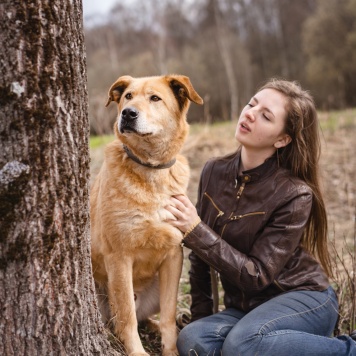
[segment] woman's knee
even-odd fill
[[[191,356],[202,355],[216,355],[220,354],[220,350],[226,336],[232,327],[222,322],[216,322],[216,317],[208,318],[201,319],[193,322],[182,329],[178,337],[177,344],[179,355],[187,355]]]
[[[180,355],[184,356],[185,355],[194,355],[189,351],[195,348],[195,345],[200,338],[199,325],[198,326],[194,325],[199,322],[195,322],[187,325],[181,330],[178,336],[177,344],[177,348]]]
[[[224,342],[222,349],[222,355],[252,355],[256,352],[251,352],[257,348],[263,336],[258,331],[257,325],[251,325],[240,323],[240,325],[238,324],[233,328],[227,336]]]

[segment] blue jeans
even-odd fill
[[[266,302],[247,313],[231,308],[188,324],[180,333],[177,344],[179,355],[217,356],[221,355],[228,356],[253,356],[257,355],[264,356],[302,356],[307,355],[332,356],[356,356],[356,343],[349,336],[331,337],[338,317],[338,303],[334,290],[330,287],[323,292],[313,291],[292,291],[276,297]]]

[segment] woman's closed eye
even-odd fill
[[[265,114],[263,114],[263,116],[266,120],[271,121],[269,117]]]

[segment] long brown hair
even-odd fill
[[[313,199],[311,213],[302,238],[302,243],[304,247],[317,257],[328,275],[332,277],[332,270],[327,240],[328,229],[327,216],[324,202],[320,187],[319,159],[320,155],[321,147],[317,114],[313,98],[308,92],[302,89],[300,83],[277,79],[271,79],[258,90],[269,89],[274,89],[281,93],[286,97],[288,102],[287,108],[287,117],[285,131],[292,139],[291,143],[284,147],[279,149],[277,153],[280,165],[290,170],[293,175],[305,181],[313,192]]]

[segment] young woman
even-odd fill
[[[304,355],[356,355],[356,344],[350,336],[331,337],[338,317],[338,304],[336,296],[328,281],[331,271],[330,261],[327,246],[327,218],[319,183],[318,163],[320,147],[318,120],[314,103],[310,95],[296,83],[282,80],[271,80],[254,95],[243,110],[237,124],[235,137],[241,145],[237,152],[231,155],[209,161],[202,171],[196,209],[186,196],[171,197],[171,205],[165,207],[178,219],[170,222],[184,233],[183,244],[192,250],[190,276],[192,303],[191,307],[192,321],[181,331],[178,341],[179,355],[275,355],[299,356]],[[209,265],[219,272],[224,292],[225,311],[212,314],[211,286]]]

